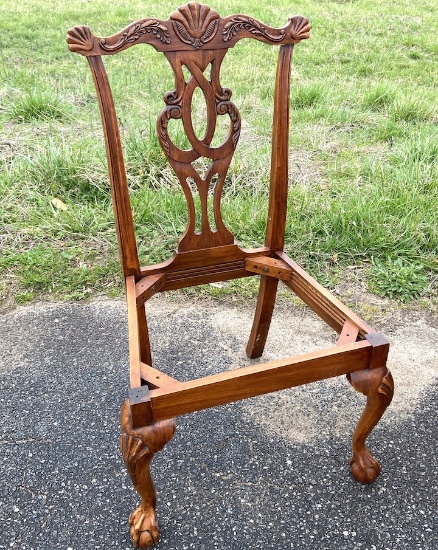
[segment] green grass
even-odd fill
[[[36,90],[30,90],[10,103],[6,105],[6,110],[13,121],[18,123],[22,122],[27,123],[38,121],[62,120],[68,117],[68,106],[63,104],[57,96],[49,92],[44,92]]]
[[[332,287],[346,272],[346,266],[364,266],[370,291],[404,301],[419,298],[437,307],[438,237],[438,93],[438,44],[435,3],[431,0],[380,2],[378,11],[371,0],[321,2],[302,0],[292,8],[312,20],[312,37],[295,48],[291,98],[290,179],[286,250],[322,282]],[[0,10],[0,219],[0,301],[7,306],[43,297],[77,299],[101,293],[112,296],[121,290],[117,252],[100,118],[90,73],[84,58],[70,53],[64,41],[67,28],[77,24],[88,24],[96,35],[111,35],[133,20],[150,15],[166,19],[178,4],[166,0],[153,6],[152,14],[144,2],[123,0],[113,5],[103,2],[18,2],[3,0]],[[105,58],[118,111],[142,264],[167,259],[188,221],[184,198],[154,134],[156,117],[163,105],[162,94],[174,87],[166,59],[149,47],[135,47],[117,56]],[[277,49],[244,40],[228,53],[223,65],[222,84],[231,87],[244,122],[242,136],[225,185],[223,202],[224,220],[244,247],[263,244],[268,196],[271,111]],[[290,5],[279,0],[268,3],[218,0],[210,5],[221,13],[248,13],[267,23],[281,27],[287,20]],[[252,296],[256,288],[254,282],[241,281],[205,291],[215,296],[231,295]],[[195,130],[200,136],[204,129],[202,96],[196,92]],[[178,123],[168,126],[176,142],[186,145]]]

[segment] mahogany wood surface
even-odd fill
[[[138,257],[131,207],[118,124],[112,95],[106,72],[100,57],[89,57],[88,60],[95,86],[99,103],[105,140],[114,214],[123,273],[125,277],[132,275],[138,276],[140,267]]]
[[[133,276],[128,276],[126,279],[126,292],[128,315],[129,350],[130,366],[130,387],[133,388],[141,386],[141,378],[140,367],[141,359],[139,326],[137,305],[135,291],[135,280]]]
[[[121,450],[129,473],[143,501],[130,518],[131,535],[136,546],[146,548],[159,541],[155,511],[156,497],[149,466],[152,457],[173,435],[176,416],[291,387],[345,374],[354,388],[366,396],[366,405],[353,436],[353,456],[350,463],[353,476],[362,483],[372,482],[380,472],[380,467],[364,443],[391,401],[394,385],[386,365],[389,342],[319,284],[283,251],[287,212],[291,65],[294,45],[309,37],[310,25],[306,17],[294,16],[281,28],[271,27],[247,15],[239,14],[222,17],[208,6],[191,2],[176,9],[166,21],[151,17],[132,22],[119,32],[107,37],[96,37],[87,26],[77,26],[66,33],[69,50],[87,57],[95,85],[105,140],[116,229],[126,293],[128,314],[130,378],[129,398],[122,408]],[[254,319],[246,351],[250,359],[262,356],[270,326],[280,280],[339,335],[336,345],[324,350],[246,367],[182,383],[153,367],[145,305],[154,294],[202,284],[252,276],[260,276],[260,286]],[[164,93],[164,106],[157,115],[156,129],[159,142],[187,201],[188,222],[174,255],[158,265],[141,266],[139,258],[116,111],[102,56],[117,54],[132,46],[141,44],[152,46],[164,54],[174,75],[174,89]],[[244,38],[251,38],[279,48],[273,105],[269,200],[264,247],[248,250],[239,247],[222,217],[221,202],[224,184],[241,132],[241,115],[233,101],[231,89],[222,86],[220,73],[228,50]],[[204,136],[197,136],[193,125],[193,96],[198,89],[204,95],[207,117]],[[179,121],[191,146],[184,151],[172,141],[168,128],[171,121]],[[228,133],[221,144],[212,146],[219,117],[225,117],[229,124]],[[207,169],[201,173],[195,166],[201,156]]]
[[[362,483],[371,483],[377,478],[381,471],[380,465],[372,455],[370,449],[366,447],[365,443],[366,439],[378,422],[382,416],[392,399],[394,391],[394,382],[390,372],[385,366],[370,370],[364,370],[348,374],[348,379],[354,388],[358,391],[366,395],[367,399],[366,406],[361,416],[354,433],[353,438],[353,455],[350,461],[351,472],[356,479]]]
[[[130,532],[135,547],[146,548],[158,542],[159,533],[156,515],[156,493],[150,470],[150,463],[154,455],[161,450],[172,437],[175,430],[175,421],[172,419],[146,426],[136,430],[132,429],[131,413],[128,401],[123,404],[121,411],[121,428],[120,445],[123,458],[132,481],[141,498],[142,502],[129,518]]]
[[[372,347],[366,340],[320,351],[242,368],[186,382],[181,382],[152,390],[150,394],[153,405],[153,417],[155,421],[173,417],[192,412],[271,392],[344,374],[358,370],[366,369],[369,363]]]
[[[241,38],[251,38],[270,44],[295,44],[310,36],[310,26],[308,20],[301,16],[293,16],[283,28],[270,27],[249,16],[238,14],[220,18],[217,12],[205,5],[201,5],[196,2],[190,2],[189,4],[179,7],[165,22],[151,17],[133,22],[119,32],[109,37],[101,38],[94,36],[87,26],[78,26],[68,31],[67,40],[70,50],[85,56],[114,55],[136,44],[146,43],[163,52],[185,51],[192,52],[204,48],[210,50],[223,49],[233,47]]]
[[[149,365],[152,365],[152,361],[150,343],[148,326],[146,317],[146,313],[144,304],[137,304],[138,333],[139,335],[140,361]]]
[[[337,341],[337,345],[344,345],[342,344],[353,342],[357,340],[359,333],[359,329],[350,319],[346,319],[344,325]]]
[[[154,389],[159,387],[166,386],[174,384],[179,382],[175,378],[171,377],[152,367],[151,365],[140,362],[140,368],[141,376],[142,380],[146,381],[150,389]]]
[[[260,278],[260,284],[255,314],[251,331],[246,349],[248,357],[253,358],[257,358],[262,355],[268,334],[274,308],[278,285],[278,279],[270,276],[262,275]],[[257,265],[253,262],[249,262],[251,267]]]
[[[299,297],[328,324],[339,333],[341,332],[346,319],[350,319],[355,324],[359,327],[361,338],[369,333],[376,332],[370,326],[336,298],[283,252],[277,252],[276,256],[287,264],[293,271],[291,280],[285,282],[295,293]]]

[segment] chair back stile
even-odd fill
[[[101,56],[89,56],[88,60],[96,90],[101,116],[105,141],[109,174],[111,187],[112,201],[119,247],[119,251],[124,279],[132,274],[137,280],[140,276],[140,268],[131,206],[118,123],[113,99],[110,86]]]

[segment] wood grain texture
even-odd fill
[[[111,91],[106,72],[100,57],[89,57],[88,61],[91,70],[99,104],[105,140],[108,166],[111,188],[114,215],[115,219],[122,269],[124,277],[131,275],[138,277],[140,268],[138,258],[136,240],[130,201],[117,118]]]
[[[292,260],[283,252],[279,252],[275,255],[287,264],[293,271],[292,277],[290,281],[284,281],[303,301],[329,325],[340,334],[347,319],[359,327],[359,331],[360,337],[364,338],[366,334],[376,332],[366,322],[361,319],[327,290],[301,268],[296,262]]]
[[[185,252],[176,252],[173,257],[163,263],[150,266],[141,266],[140,271],[142,276],[165,272],[172,273],[188,269],[202,268],[210,266],[213,269],[219,265],[225,263],[230,263],[236,261],[242,261],[243,266],[246,259],[266,253],[270,252],[267,247],[263,247],[248,250],[240,248],[236,243],[231,245],[218,247],[201,250],[196,250]]]
[[[290,280],[293,272],[291,268],[284,262],[280,260],[266,256],[258,256],[246,260],[246,264],[245,266],[247,270],[258,274],[276,278],[282,280]]]
[[[168,385],[172,385],[179,382],[179,381],[152,367],[151,365],[141,362],[140,366],[141,376],[142,380],[146,381],[150,389],[154,389],[160,387]]]
[[[347,378],[355,389],[367,397],[366,405],[355,430],[353,437],[353,455],[350,461],[351,472],[355,479],[361,483],[372,483],[381,474],[381,467],[366,445],[366,439],[377,424],[392,400],[394,389],[394,382],[390,372],[384,364],[381,367],[348,374]]]
[[[157,292],[163,289],[165,285],[166,281],[166,273],[160,273],[142,277],[136,284],[136,300],[138,305],[142,304],[155,294]]]
[[[132,429],[131,414],[129,404],[127,400],[122,407],[121,414],[121,427],[120,446],[123,458],[132,481],[142,500],[141,504],[131,515],[129,519],[130,533],[135,547],[142,548],[147,548],[158,542],[159,534],[156,512],[156,493],[150,470],[150,463],[154,455],[161,450],[172,437],[175,430],[175,420],[171,419],[139,429]]]
[[[247,356],[251,358],[257,358],[262,355],[268,334],[274,309],[276,296],[278,285],[278,278],[263,276],[260,279],[260,283],[255,314],[251,331],[246,349]],[[256,265],[252,262],[250,262],[251,266]]]
[[[246,367],[231,371],[156,389],[150,392],[152,404],[154,421],[165,419],[184,414],[291,387],[367,368],[370,358],[372,346],[366,341],[354,343],[294,357]]]
[[[147,364],[152,365],[152,359],[150,341],[145,307],[143,303],[137,304],[137,310],[138,326],[137,324],[139,339],[140,361]]]
[[[141,377],[140,368],[141,356],[140,345],[139,322],[137,308],[135,282],[135,278],[132,276],[127,276],[125,285],[127,302],[128,318],[129,350],[130,374],[130,388],[135,388],[141,386]]]
[[[283,250],[287,207],[288,185],[289,134],[290,79],[293,45],[281,46],[277,66],[274,100],[274,108],[272,138],[271,167],[270,178],[270,188],[267,225],[265,245],[272,250]]]
[[[354,342],[357,340],[359,333],[359,329],[350,319],[346,319],[344,325],[337,341],[337,345],[342,345],[348,343]]]
[[[70,51],[86,56],[111,55],[118,53],[136,44],[150,44],[157,50],[162,52],[212,50],[230,48],[243,38],[252,38],[272,45],[295,44],[310,36],[310,26],[307,18],[300,16],[291,17],[286,25],[280,28],[271,27],[247,15],[239,14],[221,18],[216,11],[207,6],[193,1],[174,11],[166,21],[153,18],[146,18],[132,22],[122,30],[108,37],[98,37],[92,34],[88,26],[77,26],[68,30],[67,41]]]

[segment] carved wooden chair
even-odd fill
[[[130,359],[130,396],[121,409],[121,448],[129,474],[143,501],[130,517],[131,535],[136,546],[147,547],[159,541],[155,510],[156,495],[149,469],[150,460],[173,436],[176,416],[291,387],[345,374],[353,387],[367,396],[365,408],[353,435],[353,455],[350,461],[352,474],[361,483],[373,482],[380,472],[380,466],[364,443],[393,397],[393,379],[386,366],[389,342],[323,288],[283,251],[288,185],[288,149],[290,72],[294,45],[309,36],[310,27],[307,18],[294,16],[282,28],[273,28],[245,15],[233,15],[223,18],[207,6],[192,2],[175,10],[166,21],[148,18],[132,23],[118,33],[106,38],[95,37],[85,25],[68,30],[67,40],[70,50],[86,57],[92,73],[102,116],[119,248],[127,297]],[[155,293],[248,276],[260,276],[260,286],[254,320],[246,351],[250,359],[262,356],[270,324],[279,280],[283,282],[333,329],[339,334],[336,346],[324,350],[255,365],[186,382],[181,382],[153,368],[144,303]],[[175,89],[164,95],[165,106],[158,116],[157,129],[160,144],[183,189],[188,204],[188,223],[174,256],[162,264],[140,267],[117,119],[110,88],[101,56],[116,54],[136,44],[149,44],[166,56],[174,72]],[[265,247],[248,250],[239,247],[221,218],[221,191],[240,135],[241,123],[239,111],[231,100],[231,91],[220,83],[220,68],[227,51],[245,37],[279,47],[274,100],[270,190]],[[197,86],[204,93],[207,109],[206,133],[200,140],[195,133],[192,120],[192,97]],[[169,138],[168,125],[171,119],[180,119],[192,147],[183,151]],[[218,116],[229,118],[229,133],[221,145],[212,146]],[[203,177],[193,164],[200,157],[208,158],[211,165]],[[196,231],[195,188],[199,194],[201,209],[201,228]],[[212,192],[215,228],[209,221],[208,196]],[[207,68],[210,77],[203,76]]]

